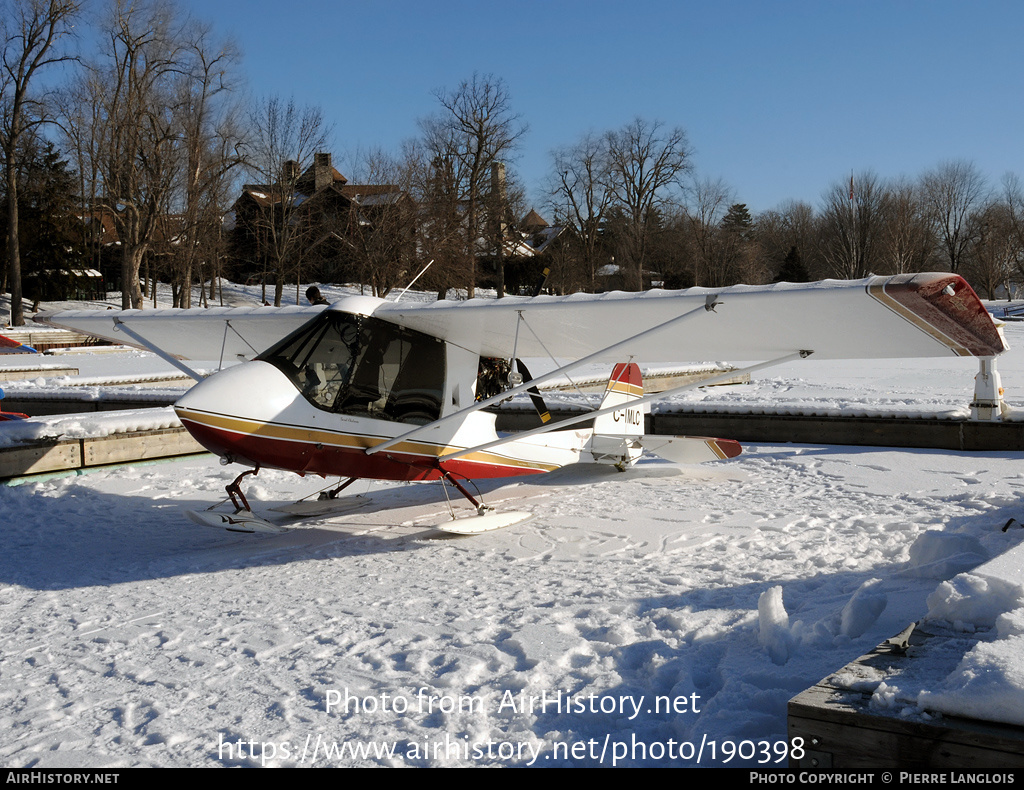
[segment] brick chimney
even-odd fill
[[[316,153],[314,159],[314,190],[318,192],[333,184],[333,177],[330,153]]]
[[[299,176],[300,170],[300,166],[298,162],[294,160],[288,160],[283,164],[281,180],[283,184],[290,185],[294,185]]]

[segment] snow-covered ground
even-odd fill
[[[238,470],[206,459],[133,466],[0,488],[0,762],[9,767],[284,765],[785,765],[786,701],[930,612],[929,631],[964,636],[964,656],[932,675],[872,689],[878,710],[921,719],[960,712],[970,678],[990,677],[988,714],[1005,721],[1024,708],[1019,641],[1024,630],[1024,583],[961,574],[1021,544],[1024,513],[1024,457],[1018,452],[973,453],[796,445],[751,445],[735,460],[689,468],[646,459],[629,471],[576,467],[484,494],[490,502],[513,496],[533,521],[469,538],[443,537],[428,526],[444,513],[438,485],[356,484],[365,504],[343,515],[289,521],[293,530],[276,536],[236,535],[193,525],[182,512],[215,504]],[[680,406],[770,407],[781,400],[847,410],[899,407],[920,414],[965,409],[977,363],[845,365],[809,362],[765,372],[754,384],[681,395]],[[262,512],[313,493],[325,482],[264,470],[246,487],[254,507]],[[1014,350],[999,359],[1010,406],[1024,409],[1024,353]],[[82,374],[100,376],[112,360],[97,356]],[[1008,326],[1010,344],[1024,350],[1024,329]]]

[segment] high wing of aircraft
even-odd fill
[[[577,294],[569,296],[510,297],[506,299],[395,303],[362,296],[347,297],[331,307],[366,314],[458,344],[485,357],[544,357],[575,359],[607,350],[601,357],[608,361],[628,355],[647,360],[687,362],[721,358],[764,359],[810,345],[818,358],[872,358],[929,356],[951,354],[986,356],[1000,353],[1004,345],[993,322],[968,284],[956,275],[938,273],[810,283],[633,293]],[[246,361],[327,308],[321,307],[259,307],[176,310],[72,311],[36,318],[43,323],[72,328],[118,343],[143,345],[122,330],[138,331],[148,342],[181,359]],[[711,301],[715,304],[698,327],[679,319]],[[656,330],[633,343],[617,345],[648,330]]]
[[[645,405],[694,385],[645,396],[637,361],[679,362],[727,359],[751,361],[748,372],[794,360],[942,356],[994,357],[1006,349],[1001,333],[969,285],[957,275],[937,273],[799,284],[449,302],[397,303],[355,295],[326,307],[60,313],[44,318],[44,322],[156,350],[171,359],[243,361],[199,382],[175,406],[180,419],[199,442],[226,461],[252,466],[227,488],[237,514],[194,515],[197,520],[238,529],[272,528],[252,514],[238,484],[263,466],[348,479],[334,494],[356,479],[441,480],[456,488],[483,514],[486,509],[464,486],[475,479],[535,474],[583,461],[629,466],[646,450],[676,461],[719,460],[739,454],[738,443],[705,437],[654,437],[642,433]],[[616,362],[599,410],[509,436],[499,436],[487,407],[521,392],[530,392],[543,421],[545,413],[536,385],[596,362]],[[516,522],[505,513],[453,526],[450,531],[479,531]],[[541,357],[556,360],[556,370],[533,379],[520,360]]]

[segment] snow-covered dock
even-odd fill
[[[965,419],[932,419],[891,416],[828,416],[761,413],[679,412],[648,415],[647,434],[707,436],[735,439],[743,442],[813,444],[916,448],[972,451],[1024,451],[1024,422],[978,422]],[[0,480],[32,475],[205,452],[178,423],[169,407],[117,411],[118,400],[82,400],[108,412],[104,415],[61,415],[9,427],[0,437]],[[498,413],[498,430],[524,430],[539,424],[535,413],[517,409]],[[29,409],[22,401],[4,402],[7,410]],[[579,412],[551,410],[555,422]],[[118,428],[124,414],[130,414],[127,430]],[[130,400],[121,406],[145,404]]]
[[[1024,543],[981,565],[940,584],[927,600],[928,610],[923,619],[793,698],[788,705],[789,741],[799,738],[808,747],[794,767],[816,770],[849,770],[1024,771],[1024,681],[1021,674],[1020,642],[1024,617],[1021,582],[1024,571]]]
[[[0,481],[48,473],[84,470],[107,465],[192,455],[206,452],[183,427],[120,433],[96,437],[43,439],[21,445],[0,447]]]
[[[852,445],[861,446],[923,448],[981,451],[1024,450],[1024,422],[978,422],[959,416],[942,419],[891,414],[853,414],[837,415],[808,413],[803,415],[797,410],[778,412],[766,406],[758,412],[732,412],[716,409],[661,411],[647,417],[646,432],[663,435],[709,436],[734,439],[743,442]],[[499,430],[522,430],[534,427],[539,421],[530,410],[501,411],[498,421]],[[550,409],[554,421],[579,414],[575,411]]]
[[[834,684],[835,673],[792,699],[788,707],[788,731],[791,744],[796,739],[806,746],[802,757],[791,761],[790,769],[824,771],[903,770],[934,771],[951,770],[972,771],[997,769],[1011,772],[1024,771],[1024,728],[997,722],[953,716],[923,720],[919,717],[905,718],[872,708],[873,693],[851,691]],[[888,640],[869,653],[844,667],[842,673],[872,673],[886,677],[916,663],[922,670],[935,673],[949,663],[948,651],[951,641],[963,641],[952,637],[940,637],[916,629],[909,637],[909,649],[896,647]]]
[[[29,379],[37,379],[41,377],[62,376],[77,376],[79,372],[78,368],[55,364],[38,364],[4,367],[0,368],[0,382],[11,381],[17,381]]]

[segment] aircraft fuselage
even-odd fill
[[[592,433],[588,430],[556,431],[531,440],[509,442],[496,451],[473,453],[441,463],[440,456],[496,440],[495,415],[480,411],[456,419],[376,454],[365,451],[473,403],[479,356],[450,343],[373,318],[335,310],[322,313],[253,360],[221,372],[199,383],[174,406],[183,424],[202,445],[225,460],[307,474],[397,480],[431,480],[446,472],[469,478],[490,478],[543,473],[577,461]]]

